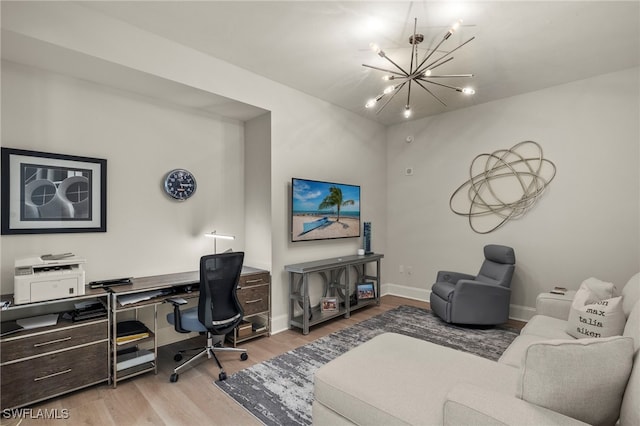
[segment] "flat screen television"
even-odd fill
[[[361,228],[360,215],[360,186],[313,180],[293,178],[291,186],[291,242],[331,239],[359,237]]]

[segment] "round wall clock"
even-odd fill
[[[174,169],[167,173],[164,182],[164,189],[167,194],[174,199],[182,201],[186,200],[192,196],[196,192],[197,184],[195,178],[190,172],[184,169]]]

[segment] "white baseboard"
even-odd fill
[[[276,334],[285,331],[289,329],[289,321],[288,314],[283,314],[285,315],[280,315],[276,317],[271,317],[271,334]]]
[[[396,296],[419,301],[429,302],[431,291],[426,289],[404,286],[391,283],[386,283],[381,285],[381,296],[389,295]],[[510,304],[510,319],[526,322],[530,320],[535,314],[535,308],[519,305]],[[288,314],[272,317],[272,335],[289,329],[289,325]]]

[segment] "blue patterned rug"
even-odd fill
[[[454,326],[443,322],[429,310],[410,306],[400,306],[391,310],[339,331],[316,340],[310,343],[231,375],[226,381],[217,381],[216,385],[266,425],[308,425],[312,424],[311,409],[313,398],[313,377],[317,369],[338,356],[380,334],[387,332],[399,333],[477,355],[492,360],[497,360],[519,333],[516,329],[500,326],[489,328],[474,328]]]

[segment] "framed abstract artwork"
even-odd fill
[[[1,148],[2,181],[1,186],[2,207],[1,216],[1,234],[35,234],[58,233],[106,232],[106,160],[102,159],[8,148]]]

